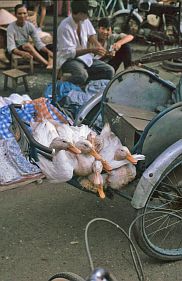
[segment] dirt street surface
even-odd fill
[[[46,281],[53,275],[62,271],[67,271],[75,273],[85,278],[90,272],[90,268],[85,248],[84,233],[86,225],[90,220],[98,217],[102,217],[113,221],[118,224],[127,231],[130,224],[135,216],[135,210],[131,207],[130,202],[116,195],[113,200],[107,199],[102,201],[96,196],[89,193],[83,192],[67,184],[51,184],[44,180],[42,184],[31,184],[0,193],[0,281]],[[89,243],[94,265],[95,266],[102,266],[112,271],[118,280],[133,281],[138,280],[129,251],[129,246],[126,239],[116,228],[109,224],[104,222],[96,222],[90,227],[89,234]],[[171,263],[160,263],[150,258],[138,249],[144,268],[144,270],[147,280],[154,281],[182,281],[182,261]],[[51,73],[47,73],[36,70],[36,75],[27,77],[30,88],[30,97],[35,98],[41,96],[45,87],[51,80]],[[151,65],[160,70],[161,77],[176,84],[180,77],[180,73],[166,72],[160,67],[160,63],[154,63]],[[0,75],[0,91],[2,96],[8,96],[11,92],[3,92],[3,75]],[[138,47],[138,56],[141,56],[140,47]],[[23,93],[23,89],[20,88],[18,93]]]
[[[71,271],[85,278],[90,271],[89,264],[85,248],[84,235],[85,227],[90,220],[97,217],[103,217],[114,221],[127,231],[128,227],[135,215],[135,212],[128,201],[116,195],[114,200],[107,199],[102,201],[94,195],[79,190],[66,184],[61,184],[53,185],[44,181],[42,185],[33,184],[8,191],[1,192],[0,201],[0,235],[1,239],[0,248],[0,281],[44,281],[53,275],[62,271]],[[118,280],[133,281],[138,280],[130,255],[128,243],[122,234],[116,228],[109,224],[104,222],[95,222],[89,229],[89,243],[94,265],[106,267],[114,273]],[[171,280],[181,281],[181,270],[182,262],[168,263],[160,263],[151,259],[139,250],[147,280],[154,281],[173,281]]]

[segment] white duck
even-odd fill
[[[79,126],[71,126],[68,124],[63,124],[56,122],[58,121],[53,120],[49,121],[53,124],[60,138],[65,138],[73,143],[75,143],[81,139],[87,139],[88,134],[93,131],[86,125],[82,125],[78,127]]]
[[[57,137],[53,139],[49,146],[49,148],[54,149],[54,154],[58,153],[61,150],[68,151],[76,154],[80,154],[81,152],[77,147],[67,140],[65,139],[59,138],[61,137]]]
[[[138,160],[144,160],[146,156],[137,154],[133,155],[132,156],[128,149],[128,148],[123,146],[120,150],[120,148],[117,149],[115,153],[114,158],[116,161],[120,162],[122,161],[124,165],[120,166],[119,168],[113,169],[110,173],[107,178],[107,183],[110,187],[114,189],[119,190],[125,186],[130,182],[133,181],[136,176],[136,169],[135,164],[137,164]]]
[[[106,162],[107,167],[109,164],[108,170],[106,166],[105,171],[110,171],[119,167],[127,163],[125,159],[129,159],[133,164],[137,163],[135,159],[132,156],[128,149],[125,150],[126,147],[124,147],[119,139],[111,130],[110,125],[106,123],[103,128],[100,135],[92,135],[92,141],[94,144],[95,150],[101,155],[103,160],[102,161],[103,166],[104,166]],[[120,161],[115,159],[115,154],[118,149],[123,150],[124,156]]]
[[[76,126],[71,126],[68,124],[61,124],[54,120],[50,120],[50,122],[54,125],[59,136],[59,137],[64,138],[66,135],[66,139],[72,142],[72,143],[76,143],[83,139],[88,140],[92,143],[94,149],[94,140],[97,134],[91,129],[86,125]],[[101,159],[102,165],[103,163],[103,167],[106,171],[110,171],[112,169],[108,162],[105,160]]]
[[[88,177],[80,178],[79,181],[82,186],[86,189],[91,191],[95,193],[98,193],[100,198],[103,199],[105,198],[105,194],[103,188],[105,179],[103,179],[103,175],[101,174],[103,169],[103,166],[101,161],[95,160],[92,165],[92,172]]]
[[[74,174],[78,176],[87,176],[92,173],[92,166],[95,160],[95,159],[100,160],[101,160],[101,156],[94,150],[93,145],[87,140],[83,139],[76,142],[75,146],[81,151],[81,154],[75,156],[77,162],[74,168]]]
[[[59,136],[54,125],[48,120],[44,120],[44,121],[40,123],[34,122],[30,124],[32,129],[32,133],[35,140],[41,144],[47,147],[49,147],[50,144],[53,139]]]
[[[88,134],[87,139],[92,143],[94,150],[95,148],[96,153],[97,152],[101,151],[101,149],[103,146],[103,142],[101,138],[99,140],[99,136],[93,131],[92,131]],[[101,161],[102,165],[102,169],[103,169],[107,172],[111,171],[112,169],[111,165],[108,162],[108,161],[102,158],[100,161]]]
[[[50,148],[55,149],[55,154],[52,161],[54,168],[56,172],[57,176],[54,175],[57,182],[64,182],[69,180],[74,176],[72,175],[83,176],[87,176],[92,173],[92,165],[96,157],[96,159],[100,159],[101,157],[94,150],[90,142],[84,139],[80,140],[76,143],[76,147],[77,151],[71,149],[71,150],[77,154],[73,155],[75,154],[68,152],[70,151],[60,150],[59,152],[59,149],[63,149],[62,142],[63,141],[59,138],[55,138],[50,145]],[[60,148],[59,145],[59,141],[60,143]],[[81,152],[80,154],[78,153]]]
[[[133,180],[136,176],[136,169],[135,165],[137,164],[138,160],[143,160],[145,159],[144,155],[132,155],[127,147],[122,145],[118,137],[112,132],[110,127],[108,123],[106,123],[100,135],[93,135],[95,134],[88,135],[93,143],[96,150],[102,157],[102,158],[106,160],[112,168],[109,173],[106,180],[106,184],[110,186],[115,189],[119,189],[126,185]]]
[[[54,150],[53,158],[52,161],[45,158],[44,156],[40,155],[39,158],[39,166],[48,179],[55,183],[65,182],[71,179],[73,175],[73,173],[74,167],[73,169],[74,154],[78,154],[82,152],[78,149],[72,144],[66,140],[65,140],[58,137],[54,139],[53,140],[48,148],[50,148]]]
[[[88,178],[93,184],[97,189],[98,194],[101,199],[104,199],[105,197],[104,189],[103,188],[104,182],[103,178],[101,174],[103,169],[103,166],[101,161],[94,161],[92,166],[92,170],[93,172]]]
[[[101,158],[94,150],[90,142],[86,140],[87,135],[92,131],[88,126],[75,127],[65,124],[61,124],[53,120],[46,120],[43,122],[32,126],[34,138],[39,142],[44,145],[56,149],[56,152],[53,158],[53,163],[42,156],[39,157],[39,161],[40,167],[46,174],[48,178],[50,178],[56,182],[64,182],[70,180],[73,175],[73,171],[77,175],[87,175],[91,173],[91,167],[93,162],[95,158],[100,159]],[[65,141],[68,145],[68,142],[77,142],[77,145],[82,149],[82,155],[79,157],[75,157],[68,152],[63,150],[63,138],[65,138]]]

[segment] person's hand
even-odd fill
[[[118,51],[120,49],[121,45],[119,42],[117,42],[113,44],[112,47],[112,51]]]
[[[116,52],[117,51],[114,50],[107,52],[106,56],[111,57],[111,58],[115,56]]]
[[[93,48],[91,52],[95,55],[98,55],[102,57],[106,54],[106,49],[102,47],[95,47],[97,48]]]
[[[23,58],[27,60],[29,60],[33,58],[33,57],[30,53],[26,52],[23,52],[22,55]]]

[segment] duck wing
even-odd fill
[[[58,134],[54,125],[48,120],[44,120],[44,121],[40,123],[34,127],[32,127],[32,133],[35,140],[41,144],[45,146],[49,147],[50,144],[54,138],[58,137]]]
[[[54,179],[58,182],[65,182],[71,180],[72,176],[73,178],[73,173],[75,165],[75,156],[68,152],[63,150],[62,150],[53,156],[53,158],[52,162],[55,170]]]
[[[103,148],[110,147],[110,146],[114,146],[116,148],[121,146],[122,144],[120,140],[111,130],[109,123],[106,123],[103,128],[101,132],[100,137],[103,141]]]
[[[109,175],[107,181],[110,187],[114,189],[119,190],[125,186],[132,181],[133,181],[136,176],[136,168],[133,164],[129,163],[129,164],[123,166],[119,168],[112,171]]]
[[[132,156],[135,160],[140,161],[141,160],[145,160],[145,156],[141,154],[133,154]]]
[[[82,124],[84,125],[78,126],[71,126],[72,131],[73,133],[74,139],[74,143],[78,142],[81,139],[87,139],[87,137],[92,130],[86,125]]]
[[[46,178],[52,182],[58,182],[56,181],[57,175],[57,171],[55,169],[54,165],[52,161],[45,158],[44,156],[40,155],[39,156],[39,162],[37,163],[42,172],[46,177]]]
[[[76,143],[78,141],[82,138],[85,139],[87,139],[88,134],[92,131],[87,125],[76,126],[72,126],[68,124],[62,124],[54,120],[49,121],[54,125],[60,138],[67,139],[68,141]]]

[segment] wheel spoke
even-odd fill
[[[139,233],[139,244],[145,253],[159,259],[167,260],[171,260],[182,259],[182,190],[182,169],[181,158],[179,157],[167,167],[158,183],[155,184],[146,204],[144,209],[142,211],[143,216],[139,219],[140,231],[142,230],[141,235]]]
[[[166,221],[168,220],[169,222],[170,218],[169,217],[165,219],[167,220],[165,221],[160,225],[164,227],[160,227],[154,231],[150,233],[147,233],[148,236],[151,236],[165,229],[165,230],[170,227],[173,226],[173,227],[178,224],[182,222],[181,221],[172,223],[167,225],[168,226],[163,226]]]

